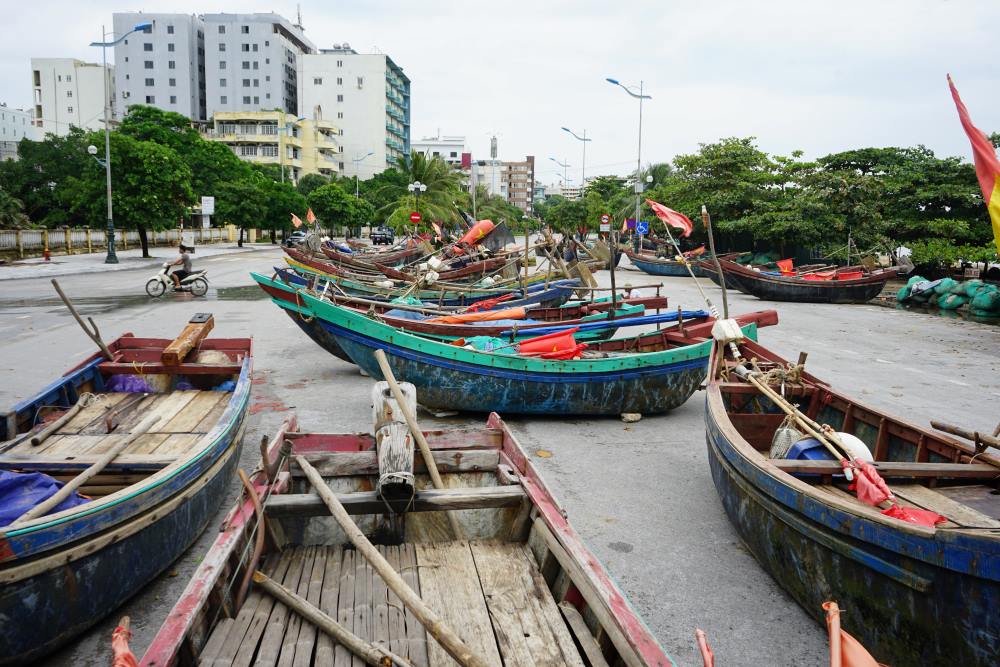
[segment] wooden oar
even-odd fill
[[[93,394],[87,393],[79,397],[76,403],[67,410],[63,415],[46,426],[41,430],[31,437],[31,446],[39,446],[43,441],[69,421],[82,409],[87,406],[94,397]]]
[[[32,520],[48,513],[67,498],[88,480],[98,474],[134,441],[162,420],[162,416],[153,414],[148,416],[136,426],[135,430],[99,458],[97,461],[67,483],[53,495],[26,512],[10,525],[12,526]]]
[[[452,658],[464,667],[488,667],[488,663],[468,646],[461,637],[454,632],[433,609],[426,605],[416,592],[406,584],[402,578],[371,543],[351,518],[331,489],[327,486],[319,472],[302,456],[295,456],[296,461],[317,493],[322,499],[348,538],[360,553],[365,557],[387,585],[413,614],[424,628]],[[397,402],[405,412],[405,401],[396,396]]]
[[[377,362],[382,372],[384,380],[388,383],[395,399],[406,421],[408,427],[419,447],[435,489],[442,489],[446,488],[441,478],[428,443],[414,415],[410,409],[394,375],[390,367],[384,350],[378,348],[374,353]],[[456,516],[451,512],[446,512],[455,539],[463,539],[463,532]]]

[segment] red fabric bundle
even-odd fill
[[[528,339],[521,342],[518,349],[519,354],[538,355],[544,358],[560,359],[565,358],[572,358],[578,354],[580,349],[573,336],[580,328],[574,327],[570,329]],[[567,353],[571,356],[561,356]]]
[[[856,459],[852,462],[841,460],[842,468],[852,470],[854,480],[848,489],[855,491],[858,499],[869,505],[876,506],[888,500],[894,500],[894,497],[884,480],[872,464],[864,460]]]
[[[933,511],[916,508],[903,507],[898,505],[893,506],[881,512],[884,515],[914,524],[932,527],[940,523],[947,521],[947,518]]]
[[[497,306],[500,303],[512,299],[515,295],[512,293],[498,297],[479,301],[473,304],[463,311],[467,313],[478,312],[484,310],[490,310]]]

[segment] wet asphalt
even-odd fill
[[[791,600],[744,548],[723,511],[710,476],[705,448],[702,392],[674,412],[627,425],[615,418],[506,418],[566,510],[572,524],[631,601],[665,649],[681,665],[701,664],[693,636],[696,628],[705,630],[720,665],[820,665],[826,660],[826,631]],[[166,338],[180,331],[194,312],[213,312],[216,324],[213,336],[254,337],[255,385],[240,463],[245,470],[254,467],[260,435],[273,432],[290,410],[297,412],[302,429],[331,432],[369,432],[369,378],[318,348],[252,284],[248,271],[267,272],[280,261],[280,249],[272,249],[196,260],[196,267],[208,269],[211,288],[205,299],[177,293],[154,301],[142,289],[153,269],[59,277],[60,283],[83,315],[93,317],[106,340],[125,332]],[[938,418],[980,429],[993,429],[1000,413],[1000,327],[871,305],[847,306],[772,303],[737,294],[729,296],[733,313],[775,308],[782,323],[761,331],[760,341],[790,359],[807,350],[809,371],[861,399],[921,424]],[[8,406],[29,395],[92,352],[94,348],[59,301],[47,279],[0,280],[0,404]],[[109,665],[111,632],[121,614],[132,617],[133,650],[141,656],[214,538],[223,515],[238,493],[236,481],[217,517],[195,545],[159,579],[45,664],[57,665]],[[654,278],[627,269],[618,272],[618,285],[662,282],[672,306],[701,307],[697,291],[689,278]],[[483,423],[486,415],[461,415],[441,420],[421,413],[422,423],[448,426]],[[596,274],[607,285],[607,271]]]

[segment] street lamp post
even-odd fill
[[[355,194],[356,198],[359,197],[359,177],[358,173],[359,165],[362,162],[368,157],[374,155],[374,152],[369,152],[363,156],[357,156],[351,160],[354,164],[355,175],[356,185],[356,190]]]
[[[583,151],[581,171],[581,188],[585,187],[586,183],[585,178],[586,147],[587,143],[592,140],[587,137],[586,130],[585,128],[581,137],[567,127],[562,127],[561,129],[567,132],[582,143],[583,147]]]
[[[606,81],[621,88],[632,97],[639,100],[638,140],[637,163],[637,169],[635,179],[636,204],[635,217],[637,225],[640,218],[641,194],[644,188],[641,178],[641,149],[642,127],[642,106],[643,100],[651,99],[651,96],[643,95],[643,82],[640,80],[638,94],[629,87],[624,85],[617,80],[612,78],[606,78]]]
[[[419,197],[422,192],[426,192],[428,186],[419,181],[415,181],[407,186],[408,190],[415,195],[415,210],[419,215]],[[415,236],[418,232],[418,223],[415,222]]]
[[[564,171],[564,180],[563,178],[564,183],[568,182],[567,174],[567,170],[570,165],[566,162],[561,162],[553,157],[548,158],[554,162],[558,165],[562,167]]]
[[[111,42],[107,41],[109,36],[114,37],[113,33],[106,32],[104,24],[102,27],[102,42],[92,42],[89,46],[102,48],[104,83],[104,113],[105,157],[104,164],[106,175],[107,225],[106,235],[107,249],[106,264],[117,264],[118,260],[115,249],[112,197],[111,163],[110,148],[110,128],[112,103],[109,80],[109,71],[107,65],[107,48],[115,46],[126,38],[131,33],[145,30],[152,27],[152,22],[146,22],[135,25],[132,29]]]

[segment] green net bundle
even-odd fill
[[[959,281],[949,278],[942,279],[930,288],[930,282],[921,276],[916,275],[909,278],[905,286],[898,290],[896,297],[898,303],[925,304],[948,311],[954,311],[966,306],[970,314],[980,317],[1000,317],[1000,288],[978,279]]]

